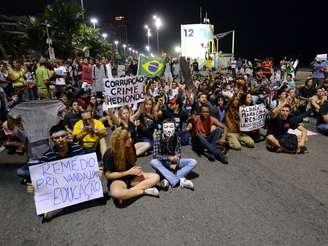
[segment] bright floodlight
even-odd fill
[[[149,26],[147,25],[144,26],[145,29],[149,29]]]
[[[91,18],[90,20],[93,25],[94,23],[94,25],[98,23],[98,19],[96,18]]]
[[[119,41],[116,40],[114,41],[115,45],[118,45]]]
[[[151,37],[151,29],[148,29],[147,32],[147,36],[150,37]]]
[[[155,15],[153,15],[153,19],[157,19],[158,17]]]
[[[175,52],[178,53],[182,52],[181,51],[181,48],[178,46],[175,47]]]
[[[133,49],[130,47],[127,49],[130,51]]]
[[[155,21],[155,25],[158,30],[162,25],[162,23],[160,19],[160,18],[156,18]]]
[[[123,44],[123,48],[126,48],[126,44]]]
[[[102,36],[105,40],[108,36],[108,34],[107,33],[103,33]]]
[[[150,51],[150,46],[147,45],[145,48],[147,51]]]

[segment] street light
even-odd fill
[[[162,22],[160,18],[159,19],[156,15],[154,16],[153,17],[154,21],[155,20],[154,24],[156,28],[157,34],[157,52],[159,55],[159,30],[162,25]]]
[[[126,44],[123,44],[124,55],[125,57]]]
[[[149,52],[150,50],[150,46],[148,45],[144,47],[146,48],[145,49]]]
[[[115,40],[114,43],[116,47],[117,50],[119,42],[120,41]]]
[[[102,37],[106,40],[108,36],[108,34],[106,33],[102,33]]]
[[[175,47],[175,52],[179,54],[181,52],[181,48],[178,46]]]
[[[147,41],[148,46],[150,46],[150,40],[151,34],[151,30],[147,24],[143,27],[147,30],[147,39],[148,43]]]
[[[97,23],[98,23],[98,19],[96,18],[91,18],[90,21],[93,25],[94,29]]]

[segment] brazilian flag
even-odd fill
[[[165,65],[165,57],[153,57],[139,56],[138,69],[138,75],[144,75],[142,76],[152,77],[161,76],[163,73]]]

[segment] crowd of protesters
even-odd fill
[[[327,102],[328,84],[328,61],[316,59],[312,64],[313,73],[300,88],[295,84],[295,73],[298,61],[285,58],[275,67],[271,58],[259,60],[231,59],[229,68],[215,70],[206,66],[200,67],[196,61],[190,63],[189,67],[192,74],[192,86],[184,78],[178,59],[167,60],[163,77],[150,78],[145,86],[145,101],[136,105],[127,105],[119,108],[103,110],[102,105],[103,79],[120,76],[133,76],[137,74],[137,61],[133,60],[125,65],[124,74],[118,75],[118,66],[104,57],[91,58],[47,61],[45,58],[30,62],[17,60],[0,62],[0,84],[1,148],[6,148],[11,153],[24,154],[26,147],[26,138],[22,121],[8,116],[8,112],[17,105],[25,101],[55,99],[60,100],[67,106],[60,116],[60,124],[50,128],[50,137],[55,144],[40,160],[44,162],[60,159],[92,151],[97,152],[99,161],[103,167],[104,174],[108,181],[108,187],[111,194],[120,203],[127,199],[145,194],[159,196],[156,186],[193,188],[193,182],[187,179],[187,175],[197,164],[196,160],[182,157],[181,146],[190,145],[197,154],[203,155],[211,161],[217,160],[224,164],[229,164],[228,156],[234,153],[228,149],[239,150],[243,147],[254,148],[258,142],[265,141],[268,151],[295,153],[306,153],[307,131],[304,123],[312,119],[316,121],[317,131],[328,136],[328,106]],[[264,129],[256,129],[249,132],[240,131],[239,107],[264,103],[267,114]],[[142,168],[135,165],[137,158],[152,153],[154,157],[150,164],[157,173],[144,172]],[[290,128],[299,130],[300,136],[287,133]]]

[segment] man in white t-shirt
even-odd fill
[[[53,63],[55,75],[56,96],[57,98],[61,97],[64,92],[65,87],[66,83],[67,70],[66,69],[62,62],[58,59],[55,59]]]
[[[104,89],[104,84],[103,79],[106,78],[107,78],[107,70],[104,58],[101,59],[101,61],[98,57],[96,60],[96,64],[94,66],[93,64],[92,72],[92,76],[94,81],[93,85],[94,85],[92,90],[94,91],[92,92],[96,92],[97,98],[102,98],[102,93]]]

